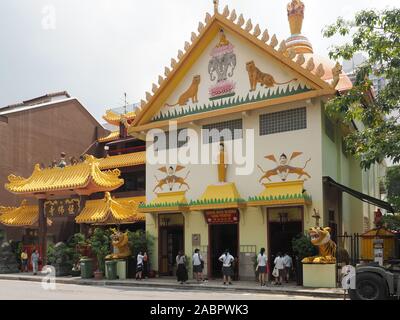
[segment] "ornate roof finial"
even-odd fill
[[[292,0],[292,2],[288,4],[288,5],[287,9],[291,32],[292,35],[296,35],[301,34],[302,26],[304,18],[304,11],[305,7],[304,3],[300,0]]]
[[[288,17],[290,26],[291,36],[287,41],[287,48],[293,48],[298,54],[303,53],[313,53],[313,49],[311,44],[307,38],[301,34],[304,18],[305,7],[304,3],[300,0],[293,0],[288,4],[287,9]]]
[[[218,14],[219,8],[219,0],[213,0],[214,8],[214,14]]]

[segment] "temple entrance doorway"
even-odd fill
[[[224,253],[226,249],[229,249],[232,256],[238,259],[239,253],[239,212],[236,210],[216,210],[206,212],[206,215],[209,226],[209,239],[210,243],[209,262],[209,273],[212,279],[222,278],[222,263],[217,259]],[[236,262],[234,267],[236,278],[238,274],[238,266]]]
[[[281,208],[271,208],[267,209],[268,217],[268,235],[269,243],[268,247],[270,266],[270,270],[273,271],[273,262],[277,254],[280,252],[283,254],[288,253],[295,262],[292,245],[292,240],[304,231],[303,214],[303,207],[283,207]]]
[[[183,218],[181,214],[175,214],[171,215],[160,215],[159,218],[160,227],[159,228],[159,274],[163,276],[175,276],[177,267],[176,262],[176,257],[179,251],[184,249],[184,223]]]

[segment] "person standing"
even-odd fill
[[[266,286],[266,279],[267,267],[268,259],[266,254],[265,253],[265,248],[262,248],[257,258],[257,268],[259,275],[259,281],[261,286]]]
[[[147,269],[149,268],[148,263],[148,257],[147,252],[144,252],[143,259],[143,275],[146,280],[148,277],[149,270]]]
[[[185,283],[188,279],[188,274],[186,266],[186,258],[183,252],[184,251],[179,251],[179,252],[176,258],[177,266],[177,281],[181,283],[181,284]]]
[[[288,283],[290,279],[290,273],[293,268],[293,261],[291,257],[290,257],[288,253],[285,253],[284,257],[283,257],[285,268],[285,279],[286,283]]]
[[[223,275],[223,283],[225,286],[228,281],[229,285],[232,285],[231,278],[233,275],[233,269],[232,264],[234,261],[235,260],[233,256],[230,254],[228,248],[223,255],[219,258],[219,261],[223,263],[222,271]]]
[[[274,269],[275,277],[275,285],[282,285],[283,280],[284,276],[285,269],[284,260],[282,255],[280,251],[274,261],[276,272]]]
[[[143,266],[143,262],[144,256],[143,256],[141,251],[140,251],[137,256],[136,276],[136,280],[141,280],[142,278]]]
[[[28,272],[28,255],[27,250],[23,250],[25,251],[22,251],[21,256],[21,260],[22,272]]]
[[[196,277],[197,282],[204,281],[203,276],[204,261],[202,255],[201,257],[200,250],[198,249],[196,249],[194,253],[192,258],[193,264],[193,271]]]
[[[31,261],[33,269],[33,274],[36,275],[37,275],[38,270],[39,266],[39,255],[38,250],[34,250],[34,251],[31,256]]]

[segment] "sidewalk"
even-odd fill
[[[253,293],[271,293],[288,295],[307,296],[326,298],[343,298],[345,292],[340,289],[316,288],[306,288],[298,286],[294,284],[285,284],[281,286],[275,286],[272,284],[268,284],[267,287],[260,287],[258,283],[254,281],[236,281],[230,286],[224,286],[220,280],[212,280],[207,282],[199,283],[194,280],[189,280],[186,284],[182,285],[172,278],[163,278],[147,279],[139,281],[133,279],[121,280],[105,280],[97,281],[93,279],[82,279],[79,277],[58,277],[55,283],[66,284],[100,286],[113,286],[138,287],[187,290],[223,291],[229,291]],[[23,281],[31,281],[40,282],[45,277],[42,275],[37,275],[21,273],[19,274],[4,274],[0,275],[0,280]]]

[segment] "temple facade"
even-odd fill
[[[341,71],[341,66],[314,54],[311,42],[302,33],[305,5],[300,1],[293,1],[286,7],[291,33],[290,38],[278,40],[272,31],[265,30],[228,7],[221,11],[216,5],[214,15],[208,14],[190,40],[165,69],[165,73],[147,94],[128,131],[133,136],[146,140],[146,203],[140,206],[142,212],[146,213],[146,230],[157,239],[151,265],[161,275],[174,275],[175,257],[180,249],[190,256],[197,247],[206,259],[205,273],[211,278],[221,277],[221,266],[218,258],[227,248],[238,260],[236,276],[241,279],[254,277],[254,256],[265,247],[270,257],[280,252],[292,253],[292,239],[317,224],[331,227],[334,241],[338,234],[362,232],[370,226],[371,216],[376,208],[373,201],[367,206],[359,199],[377,192],[375,184],[365,185],[366,173],[362,171],[357,160],[346,153],[342,140],[351,130],[362,130],[362,124],[344,125],[337,119],[329,117],[324,108],[326,101],[352,87],[352,83]],[[363,196],[351,194],[345,187],[363,192]]]
[[[373,213],[377,207],[390,210],[390,206],[380,199],[379,179],[384,163],[364,172],[355,158],[346,153],[343,142],[348,132],[364,129],[361,123],[344,124],[326,113],[325,105],[328,100],[352,88],[352,82],[341,71],[341,65],[314,54],[312,43],[303,33],[302,26],[306,8],[300,0],[292,0],[287,7],[290,34],[287,39],[277,39],[276,35],[227,7],[221,11],[216,0],[213,14],[208,13],[191,37],[152,87],[138,106],[123,112],[107,111],[103,118],[117,129],[89,146],[82,160],[50,168],[34,167],[32,175],[9,175],[5,188],[21,200],[21,206],[0,207],[0,223],[17,228],[36,228],[38,243],[44,251],[49,234],[56,237],[51,241],[60,241],[59,231],[50,231],[56,219],[68,219],[72,231],[81,231],[87,234],[95,226],[113,226],[145,229],[156,240],[150,256],[152,269],[162,276],[175,275],[177,251],[183,250],[188,257],[198,248],[206,259],[204,272],[211,278],[221,277],[221,265],[217,258],[228,248],[237,261],[235,275],[239,279],[254,278],[254,258],[261,248],[266,248],[269,258],[280,252],[293,253],[292,239],[315,225],[330,226],[333,240],[342,234],[362,233],[372,227]]]

